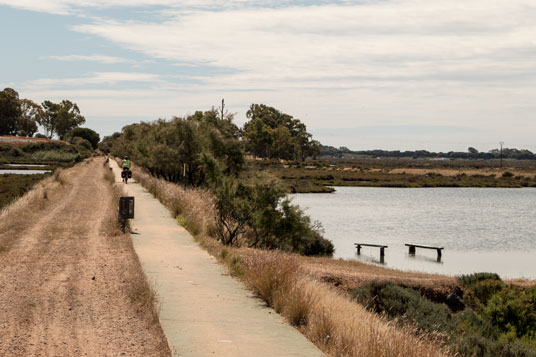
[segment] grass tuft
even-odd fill
[[[53,177],[56,182],[63,186],[65,183],[66,185],[66,179],[62,169],[61,168],[57,168],[54,172]]]

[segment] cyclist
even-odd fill
[[[130,159],[129,161],[128,156],[125,156],[122,162],[122,166],[123,170],[125,169],[129,170],[130,168]]]

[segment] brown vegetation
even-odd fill
[[[242,175],[246,177],[254,176],[257,171],[262,171],[281,180],[289,192],[296,193],[313,193],[332,192],[334,186],[385,187],[405,187],[409,188],[422,187],[506,187],[511,188],[536,187],[536,171],[534,162],[530,162],[510,160],[504,167],[494,166],[489,162],[465,160],[456,160],[444,162],[435,162],[420,160],[393,160],[387,159],[373,160],[355,159],[355,161],[342,162],[332,161],[316,161],[305,164],[296,163],[292,164],[281,164],[277,162],[269,161],[256,162],[250,161],[251,168]]]

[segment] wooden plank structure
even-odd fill
[[[357,254],[360,255],[361,250],[362,246],[377,247],[381,248],[380,249],[380,258],[383,258],[385,255],[385,248],[389,248],[388,247],[387,245],[369,244],[365,243],[354,243],[357,249]]]
[[[437,257],[438,261],[440,261],[442,256],[442,249],[443,251],[444,247],[439,247],[423,245],[406,243],[407,244],[404,245],[409,247],[409,254],[411,255],[415,255],[416,247],[420,248],[429,249],[433,249],[437,250]]]

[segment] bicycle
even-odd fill
[[[124,167],[121,173],[121,175],[122,179],[125,184],[127,184],[129,178],[132,178],[132,173],[129,169],[129,168]]]

